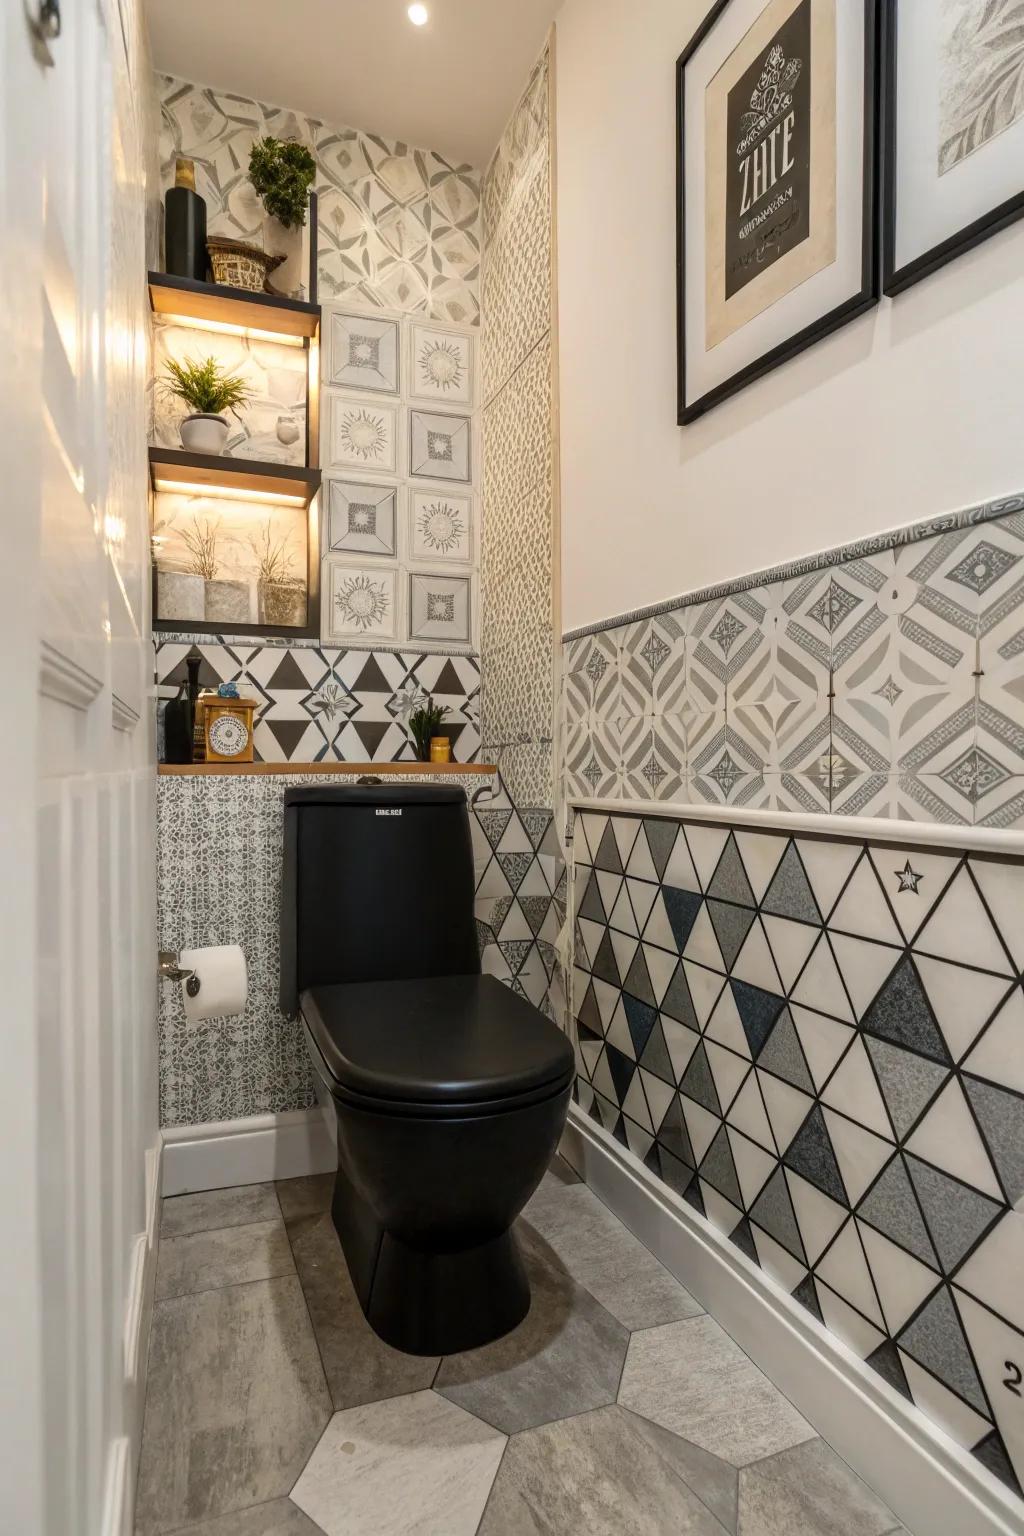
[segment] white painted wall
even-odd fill
[[[890,301],[684,429],[675,423],[675,61],[707,7],[701,0],[565,0],[557,19],[558,57],[557,119],[562,478],[562,622],[568,629],[898,525],[1024,488],[1024,392],[1020,359],[1024,314],[1024,222],[1004,233],[894,301]]]

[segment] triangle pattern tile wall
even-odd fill
[[[748,831],[677,818],[582,812],[575,817],[572,882],[577,941],[573,996],[578,1042],[577,1100],[587,1112],[744,1253],[1019,1494],[1024,1476],[1024,1422],[1019,1411],[1024,1355],[1024,1012],[1020,914],[1024,861],[852,839]]]

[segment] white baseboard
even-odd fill
[[[710,1313],[852,1468],[871,1486],[915,1536],[1024,1536],[1024,1514],[1018,1501],[979,1462],[936,1427],[730,1243],[718,1235],[617,1141],[573,1104],[560,1151],[594,1191]]]
[[[238,1120],[170,1128],[163,1130],[163,1196],[291,1178],[334,1170],[337,1164],[336,1143],[322,1108],[256,1116]]]

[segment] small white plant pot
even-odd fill
[[[185,416],[180,425],[180,437],[183,448],[193,452],[219,455],[223,453],[229,434],[229,425],[224,416],[206,413],[196,413]]]

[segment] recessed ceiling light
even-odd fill
[[[415,3],[409,6],[407,14],[410,20],[415,26],[422,26],[427,22],[429,14],[426,5],[419,3]]]

